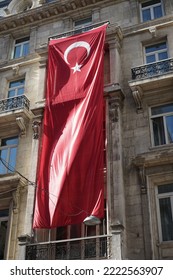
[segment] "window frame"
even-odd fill
[[[164,16],[163,2],[164,1],[160,0],[160,3],[156,4],[150,5],[144,8],[142,8],[142,4],[149,2],[151,1],[149,0],[145,0],[147,1],[142,1],[140,4],[140,18],[142,23],[149,22],[147,21],[154,20],[160,18]],[[161,5],[162,16],[157,18],[154,17],[154,15],[153,8],[158,6]],[[146,9],[150,9],[150,13],[151,19],[149,20],[144,21],[143,18],[143,10],[145,10]]]
[[[163,240],[162,228],[161,219],[161,214],[160,210],[159,199],[166,198],[170,198],[171,205],[172,219],[173,222],[173,191],[171,192],[166,192],[159,194],[158,192],[158,188],[161,186],[165,186],[169,184],[172,184],[173,186],[173,180],[172,182],[168,182],[160,184],[157,184],[156,188],[155,189],[156,205],[156,212],[158,223],[158,229],[159,239],[161,243],[169,242],[173,242],[173,239],[169,240]]]
[[[6,216],[2,216],[2,218],[0,214],[0,225],[1,227],[1,222],[6,221],[7,222],[7,226],[5,240],[4,254],[4,258],[2,260],[6,259],[7,249],[8,238],[9,232],[9,212],[7,217],[7,214]],[[0,211],[3,211],[3,209],[0,209]],[[6,208],[5,210],[7,210]]]
[[[17,136],[11,136],[13,137],[1,138],[0,141],[0,151],[7,150],[7,155],[5,159],[3,160],[5,160],[5,164],[7,164],[9,168],[5,167],[1,161],[0,162],[3,167],[5,171],[1,173],[1,169],[0,171],[0,175],[5,175],[10,173],[14,173],[15,171],[8,170],[12,168],[12,166],[10,162],[10,155],[11,149],[16,148],[15,165],[13,168],[15,169],[16,165],[17,157],[17,153],[19,142],[19,137]],[[18,142],[14,144],[6,145],[2,146],[2,142],[3,140],[7,140],[9,139],[16,139],[17,141]],[[0,155],[1,157],[1,153]]]
[[[8,97],[6,98],[11,98],[19,96],[24,95],[25,89],[25,77],[22,77],[22,78],[14,80],[9,81],[8,92]],[[15,87],[10,87],[10,84],[14,82],[21,82],[19,81],[23,81],[23,84]],[[11,97],[9,97],[9,94],[10,90],[14,90],[15,91],[15,95]],[[23,87],[23,92],[22,94],[18,94],[18,90],[22,89]]]
[[[92,16],[91,16],[89,17],[88,17],[80,19],[75,19],[73,25],[75,31],[75,35],[76,34],[81,32],[81,28],[82,29],[82,33],[83,32],[88,30],[87,28],[94,23],[92,21]],[[75,24],[78,23],[80,24]]]
[[[18,58],[26,57],[29,53],[29,46],[30,38],[29,36],[25,36],[27,37],[18,38],[17,37],[14,41],[13,49],[11,57],[11,59],[20,59]],[[16,47],[17,47],[20,46],[20,55],[16,57],[15,56],[15,51]],[[27,42],[28,46],[28,51],[26,55],[23,54],[24,46]],[[19,41],[18,43],[16,42]]]
[[[152,111],[151,113],[152,108],[157,107],[161,107],[166,105],[170,105],[173,104],[173,103],[168,103],[164,104],[152,106],[149,109],[150,125],[151,144],[153,148],[154,147],[161,147],[165,145],[172,145],[173,143],[169,143],[168,138],[167,128],[166,121],[166,117],[169,116],[173,116],[173,111],[171,112],[158,114],[152,115]],[[152,119],[156,118],[160,118],[158,117],[163,117],[164,132],[165,140],[165,144],[163,144],[155,145],[154,136],[153,123]]]
[[[159,59],[158,55],[164,51],[165,52],[166,50],[167,54],[167,58],[168,56],[167,60],[169,58],[168,45],[166,40],[164,40],[162,41],[157,42],[154,44],[148,44],[144,46],[144,58],[145,64],[148,64],[147,65],[151,63],[151,64],[154,63],[161,61],[165,60],[163,59],[164,60],[159,60]],[[155,60],[154,62],[147,63],[147,58],[146,48],[149,47],[156,46],[162,43],[165,43],[166,44],[166,48],[161,50],[155,51],[148,53],[148,54],[152,55],[150,54],[154,54],[156,59]]]

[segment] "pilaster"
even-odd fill
[[[113,235],[112,246],[112,252],[114,252],[112,256],[113,259],[121,259],[123,255],[122,240],[123,230],[125,223],[125,209],[124,186],[123,178],[122,155],[122,140],[121,112],[123,105],[124,95],[120,88],[119,84],[111,84],[105,88],[105,95],[107,103],[107,118],[106,122],[107,126],[107,143],[109,148],[107,158],[107,180],[108,196],[109,220],[110,226],[110,230]],[[115,254],[115,248],[117,248]]]

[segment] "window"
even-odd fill
[[[13,57],[13,58],[17,58],[22,57],[28,55],[29,51],[29,37],[25,37],[27,38],[17,39],[15,42]]]
[[[160,0],[154,0],[152,1],[148,1],[141,4],[141,14],[142,20],[143,22],[151,20],[162,17],[163,16],[163,12],[162,1]]]
[[[152,135],[152,142],[154,146],[162,145],[166,144],[173,143],[173,104],[167,104],[165,105],[154,107],[151,108],[151,117]]]
[[[157,190],[158,206],[159,223],[161,239],[163,241],[168,241],[173,240],[173,183],[169,184],[167,184],[158,186]]]
[[[85,31],[89,30],[89,27],[92,23],[92,17],[88,17],[90,18],[87,18],[75,21],[74,24],[74,28],[76,29],[75,34],[79,33],[82,31],[80,29],[78,32],[78,28],[79,29],[83,28],[83,31]]]
[[[8,217],[9,213],[8,209],[4,209],[6,210],[0,210],[0,260],[6,259],[5,258],[5,249],[7,233],[8,221]]]
[[[1,139],[0,142],[0,175],[14,172],[14,170],[16,163],[17,151],[18,141],[18,137],[10,137],[12,138]]]
[[[21,80],[12,81],[9,83],[8,98],[9,98],[22,95],[23,93],[24,95],[24,91],[25,79],[19,79]]]
[[[154,45],[152,45],[145,47],[145,51],[146,63],[149,64],[147,63],[152,63],[154,62],[163,60],[168,58],[167,46],[166,42],[162,42]]]

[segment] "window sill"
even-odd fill
[[[169,240],[171,241],[160,241],[162,242],[158,243],[158,247],[162,248],[160,249],[165,249],[170,248],[168,249],[173,249],[173,240]]]
[[[155,151],[160,150],[158,151],[162,150],[166,150],[172,148],[173,148],[173,143],[169,143],[171,144],[166,144],[162,145],[154,146],[149,147],[150,152],[151,151],[154,151],[157,150]]]

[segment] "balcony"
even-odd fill
[[[142,65],[131,69],[132,79],[133,80],[129,81],[129,85],[132,91],[133,97],[135,101],[138,110],[142,108],[142,102],[144,97],[151,99],[158,98],[158,94],[161,93],[161,97],[163,102],[167,102],[167,97],[170,98],[164,94],[165,89],[168,93],[171,89],[173,85],[173,84],[173,58],[169,58],[169,59],[164,60],[153,63]]]
[[[14,97],[1,100],[0,101],[0,113],[1,113],[17,110],[21,109],[25,109],[25,107],[28,111],[29,110],[30,102],[25,95],[19,95],[21,96],[16,96]]]
[[[26,246],[26,260],[51,260],[49,259],[58,260],[78,260],[85,259],[83,260],[96,259],[96,260],[103,259],[108,259],[110,255],[109,248],[110,248],[111,236],[104,235],[98,236],[82,238],[68,239],[70,240],[53,241],[40,243],[30,244]]]
[[[0,131],[2,136],[6,134],[6,130],[10,128],[11,131],[18,134],[20,130],[21,136],[24,136],[26,132],[26,125],[31,118],[32,114],[30,110],[30,102],[26,96],[24,95],[19,95],[21,96],[17,96],[10,98],[0,100]]]
[[[160,75],[166,74],[173,71],[173,58],[169,59],[168,59],[161,61],[160,61],[153,63],[148,64],[136,67],[131,69],[132,73],[132,80],[138,80],[145,79]]]

